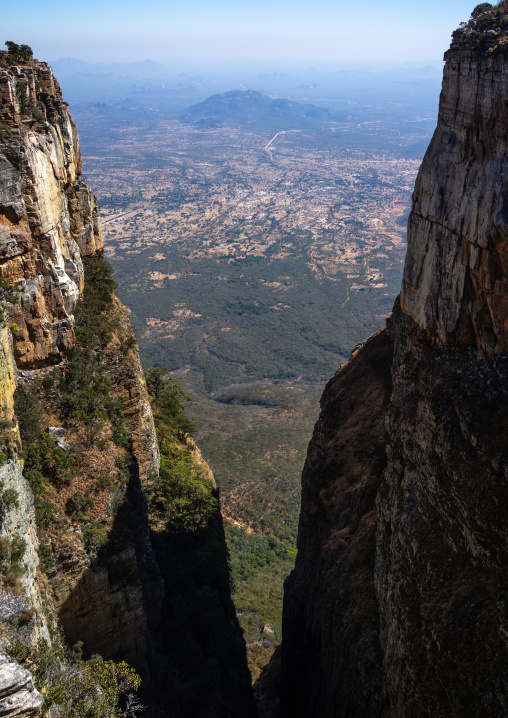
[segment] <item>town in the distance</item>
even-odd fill
[[[194,399],[188,410],[197,428],[197,441],[219,484],[239,619],[245,632],[251,671],[255,679],[281,637],[282,583],[294,560],[299,501],[300,474],[323,386],[359,341],[384,324],[400,286],[406,245],[406,224],[417,170],[435,125],[441,72],[440,66],[375,70],[307,70],[236,78],[223,74],[166,76],[157,63],[102,67],[67,60],[52,63],[79,128],[87,182],[98,196],[108,258],[114,268],[120,296],[129,307],[145,365],[167,366]]]

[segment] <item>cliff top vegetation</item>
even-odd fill
[[[490,52],[506,51],[508,47],[508,0],[503,0],[495,6],[487,2],[480,3],[472,10],[469,21],[460,23],[459,28],[452,33],[452,48],[466,46],[471,46]]]
[[[32,48],[26,44],[18,44],[12,41],[6,41],[5,43],[7,50],[0,51],[0,66],[7,67],[19,64],[30,64],[34,61]]]

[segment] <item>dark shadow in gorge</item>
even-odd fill
[[[203,528],[192,531],[170,532],[166,530],[151,535],[157,561],[164,577],[165,589],[160,625],[154,637],[154,662],[150,665],[157,703],[167,715],[209,718],[222,717],[234,718],[255,716],[244,641],[230,593],[229,560],[221,515],[218,511]]]
[[[140,694],[146,709],[143,716],[169,716],[173,718],[250,718],[255,716],[244,641],[230,594],[228,555],[220,511],[205,526],[195,531],[149,531],[146,503],[141,489],[137,464],[133,462],[128,488],[123,501],[116,510],[114,523],[107,540],[59,608],[58,614],[67,641],[70,645],[83,640],[84,658],[99,652],[105,659],[125,660],[139,671],[143,678]],[[72,575],[79,566],[80,558],[69,551],[50,578],[57,593],[64,579],[72,582]]]

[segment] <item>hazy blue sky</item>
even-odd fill
[[[126,61],[152,58],[163,62],[175,59],[237,59],[248,60],[361,62],[439,59],[449,43],[451,31],[463,20],[467,20],[475,4],[464,0],[428,0],[416,4],[408,0],[365,0],[361,2],[338,0],[260,0],[254,2],[235,0],[190,0],[178,2],[163,0],[90,0],[85,3],[68,0],[24,0],[23,4],[5,3],[1,13],[5,39],[32,45],[37,57],[47,59],[76,57],[89,61]]]

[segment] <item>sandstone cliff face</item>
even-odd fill
[[[282,653],[282,715],[288,718],[400,717],[503,716],[508,714],[508,644],[506,567],[508,560],[508,441],[506,428],[508,390],[507,217],[507,138],[508,67],[507,42],[499,28],[508,24],[503,6],[456,33],[446,60],[437,129],[427,152],[416,183],[408,231],[408,251],[401,293],[380,348],[382,334],[369,340],[333,378],[324,393],[321,416],[312,439],[303,476],[303,494],[296,568],[286,583]],[[393,381],[393,388],[382,402],[379,389]],[[371,527],[371,542],[364,534]]]
[[[79,178],[81,171],[81,158],[76,128],[48,64],[35,61],[28,66],[14,66],[0,71],[0,279],[20,289],[19,299],[9,310],[15,357],[19,367],[32,368],[57,359],[74,345],[72,314],[83,285],[83,271],[81,256],[92,254],[103,246],[96,201],[90,190]]]
[[[416,182],[408,230],[408,252],[401,293],[401,308],[413,321],[416,329],[439,346],[475,345],[485,354],[508,351],[508,284],[506,278],[508,262],[508,182],[506,170],[506,152],[508,141],[508,118],[506,101],[508,92],[507,37],[492,29],[493,35],[481,37],[469,27],[457,32],[446,59],[437,128],[424,159]],[[490,24],[495,28],[506,13],[499,11]]]
[[[67,529],[46,528],[44,540],[53,552],[54,565],[46,578],[39,569],[39,547],[32,491],[23,475],[22,449],[13,399],[16,388],[22,383],[38,403],[41,399],[41,382],[58,362],[64,367],[75,340],[74,310],[84,289],[83,257],[93,256],[103,245],[96,197],[81,179],[81,158],[76,128],[49,65],[31,59],[26,65],[7,65],[4,52],[0,60],[0,310],[0,473],[1,491],[15,491],[16,504],[2,510],[0,533],[4,555],[12,540],[23,540],[23,556],[14,567],[20,576],[0,592],[0,618],[8,635],[33,644],[42,637],[49,641],[48,624],[63,627],[68,642],[84,641],[87,653],[98,651],[107,657],[125,659],[142,671],[146,669],[150,626],[158,621],[163,585],[152,552],[141,485],[159,469],[159,452],[146,384],[127,309],[115,298],[112,311],[115,330],[103,356],[115,396],[124,411],[135,464],[130,487],[123,501],[129,504],[129,515],[136,525],[114,537],[106,560],[98,560],[94,552],[85,548],[82,529],[72,525]],[[107,502],[98,507],[95,525],[101,520],[108,526]],[[60,492],[62,500],[78,487],[72,485]],[[54,410],[42,401],[43,407],[54,423]],[[27,616],[28,627],[19,628],[20,616]],[[52,498],[52,505],[58,519],[58,499]],[[98,460],[96,470],[109,468]],[[69,438],[72,457],[75,443]]]

